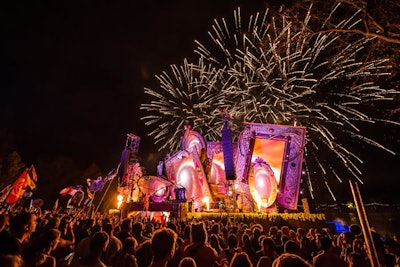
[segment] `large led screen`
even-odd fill
[[[224,168],[224,162],[223,153],[224,152],[220,151],[218,152],[214,152],[212,155],[211,166],[209,172],[209,183],[218,184],[225,184],[226,180]]]
[[[286,139],[277,140],[279,139],[271,139],[255,138],[254,146],[252,156],[251,162],[254,163],[257,158],[263,159],[271,168],[273,170],[276,181],[279,185],[282,175],[283,163],[285,151],[286,143]]]

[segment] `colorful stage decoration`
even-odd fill
[[[128,181],[133,174],[132,175],[132,170],[129,170],[128,167],[133,165],[133,164],[138,162],[138,156],[137,158],[139,147],[140,141],[140,137],[130,133],[131,134],[127,134],[126,144],[121,156],[121,161],[119,165],[118,171],[119,183],[124,185],[128,183]]]
[[[301,174],[305,141],[306,127],[253,123],[245,123],[239,138],[235,158],[236,176],[246,184],[251,164],[258,158],[264,160],[270,166],[274,173],[278,185],[277,204],[282,208],[292,210],[297,209],[298,197],[300,188]],[[253,190],[253,187],[248,190]]]
[[[204,152],[206,148],[206,144],[202,136],[197,132],[192,130],[191,126],[189,125],[185,125],[187,126],[184,126],[185,131],[184,134],[182,138],[181,150],[183,151],[187,150],[192,147],[195,147],[198,155],[201,156]]]
[[[119,192],[123,197],[125,202],[143,202],[144,197],[149,197],[152,203],[163,203],[170,202],[181,203],[186,201],[190,203],[193,211],[227,210],[239,212],[275,212],[278,208],[296,211],[299,195],[306,128],[294,126],[251,123],[245,123],[241,132],[236,142],[232,142],[232,138],[229,133],[225,133],[227,141],[214,141],[206,142],[200,134],[187,125],[181,140],[181,149],[167,155],[164,161],[159,163],[160,169],[157,173],[162,174],[161,167],[165,168],[166,176],[143,176],[139,163],[135,162],[125,165],[124,177],[121,181]],[[229,130],[229,121],[224,116],[225,124],[223,131]],[[229,164],[225,164],[227,159],[233,161]],[[226,142],[231,148],[225,149]],[[127,135],[129,139],[135,135]],[[227,171],[227,166],[233,170]],[[224,155],[228,151],[230,155]]]
[[[203,198],[208,198],[211,203],[212,201],[212,197],[204,170],[199,158],[197,146],[193,145],[185,150],[178,151],[165,160],[166,170],[168,179],[178,186],[186,189],[186,197],[188,201],[192,201],[195,209],[200,210],[203,202]]]
[[[173,186],[172,182],[160,177],[154,176],[143,176],[138,180],[137,184],[134,189],[135,193],[134,194],[135,198],[132,198],[132,201],[137,201],[145,196],[149,196],[152,202],[157,202],[157,203],[165,201],[169,198]]]
[[[230,126],[229,123],[229,115],[228,113],[225,109],[223,113],[223,118],[224,122],[222,132],[222,144],[224,163],[225,172],[225,176],[226,180],[235,180],[235,173],[233,157],[233,145]]]
[[[258,157],[251,166],[248,177],[248,183],[251,190],[251,194],[253,198],[256,205],[256,211],[260,212],[271,206],[275,203],[278,190],[278,183],[276,179],[275,175],[272,169],[269,164],[265,162],[262,158]]]

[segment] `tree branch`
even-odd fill
[[[377,38],[384,41],[391,43],[400,44],[400,39],[390,37],[375,33],[368,32],[356,29],[330,29],[328,30],[324,30],[313,33],[312,36],[314,36],[318,34],[321,34],[333,32],[352,33],[360,34],[366,36],[366,37]]]
[[[375,20],[373,16],[372,16],[368,13],[366,8],[365,8],[367,5],[368,4],[363,1],[364,7],[362,7],[358,6],[355,2],[347,0],[339,0],[338,2],[346,4],[351,6],[355,8],[356,9],[361,10],[364,14],[371,22],[371,23],[377,27],[380,32],[384,32],[384,27],[383,27]],[[364,23],[366,28],[368,29],[370,27],[368,27],[366,18],[364,18]]]

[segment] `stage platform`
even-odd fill
[[[167,211],[169,212],[178,211],[181,203],[177,202],[163,202],[159,203],[151,202],[149,205],[148,211]],[[134,211],[143,211],[145,210],[143,202],[133,202],[131,203],[126,203],[127,207],[126,207],[129,212]]]
[[[248,212],[250,213],[228,212],[189,212],[185,214],[187,220],[219,221],[225,224],[229,221],[233,223],[243,223],[249,225],[256,223],[262,225],[266,230],[271,226],[288,226],[292,229],[302,228],[305,229],[316,228],[320,229],[329,228],[333,234],[336,230],[332,225],[327,222],[325,214],[317,213],[319,214],[295,213],[256,213]]]
[[[167,202],[157,203],[151,202],[149,206],[148,212],[168,212],[171,214],[171,218],[174,218],[179,221],[190,221],[194,220],[215,221],[221,221],[225,223],[229,221],[234,222],[242,222],[248,224],[259,223],[266,227],[273,225],[279,226],[286,225],[290,226],[293,228],[302,227],[306,228],[315,227],[326,227],[326,216],[322,213],[283,213],[271,212],[267,213],[251,212],[231,212],[214,210],[199,212],[190,212],[189,203],[187,202]],[[124,209],[126,213],[124,214],[130,214],[137,212],[145,211],[143,202],[134,202],[132,203],[126,203]]]
[[[247,212],[221,212],[211,211],[209,212],[189,212],[186,214],[188,218],[204,219],[205,220],[214,219],[222,218],[220,219],[228,218],[242,221],[245,220],[256,220],[273,221],[288,220],[311,221],[313,222],[318,221],[325,221],[325,214],[318,213],[312,214],[308,213],[269,213]]]

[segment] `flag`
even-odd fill
[[[107,181],[112,180],[117,176],[119,170],[120,164],[120,162],[117,167],[110,171],[107,175],[104,180],[107,182]]]
[[[99,192],[103,190],[105,183],[109,180],[104,179],[100,176],[96,179],[93,179],[87,178],[88,190],[91,192]]]
[[[28,173],[26,179],[27,186],[32,190],[36,189],[37,177],[36,171],[33,164],[31,166],[28,171]]]
[[[82,202],[84,198],[84,192],[81,190],[77,190],[74,195],[70,198],[67,204],[67,208],[80,207]]]
[[[71,186],[64,188],[59,191],[59,194],[63,196],[64,196],[68,195],[71,191],[72,190],[72,186]]]
[[[1,190],[0,195],[0,204],[4,203],[6,199],[9,195],[12,189],[12,185],[10,183],[9,185],[5,187],[5,188]]]
[[[59,194],[62,196],[66,196],[68,195],[72,196],[79,191],[82,191],[82,186],[78,185],[79,186],[69,186],[60,190]]]
[[[12,189],[8,196],[6,200],[6,203],[10,205],[13,205],[21,199],[23,195],[26,190],[27,184],[27,179],[28,171],[26,168],[23,172],[17,179],[12,186]]]

